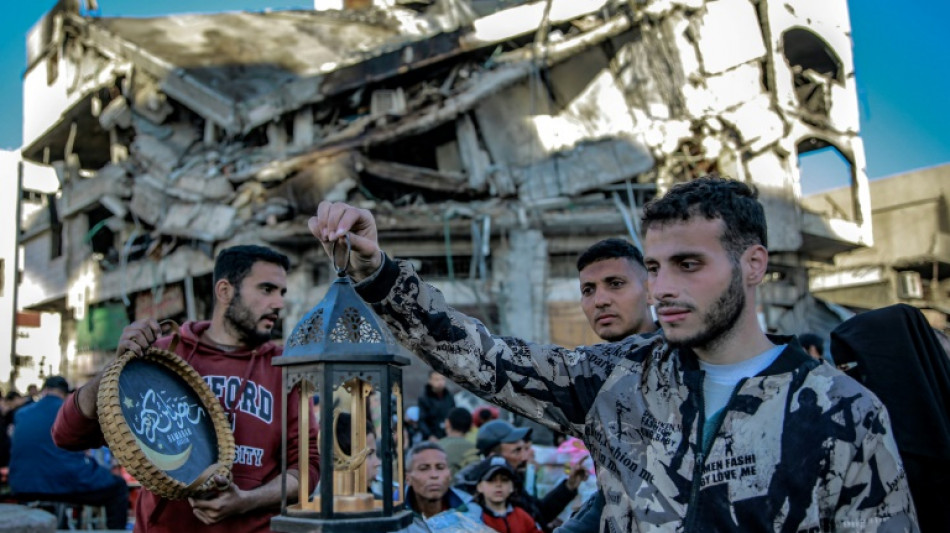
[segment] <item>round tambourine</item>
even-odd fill
[[[219,474],[229,479],[235,453],[234,438],[222,406],[199,374],[175,353],[150,346],[142,357],[130,351],[117,358],[105,371],[98,392],[98,418],[106,441],[114,456],[141,485],[157,495],[170,499],[182,499],[207,493],[216,487],[212,476]]]

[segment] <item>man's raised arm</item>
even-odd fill
[[[561,432],[581,436],[588,410],[619,356],[635,344],[647,344],[649,340],[641,338],[628,341],[632,346],[607,345],[569,350],[559,346],[538,344],[516,338],[494,336],[480,321],[458,312],[447,305],[441,292],[421,280],[408,262],[389,259],[380,251],[375,220],[369,211],[344,204],[324,202],[319,206],[317,215],[309,220],[309,228],[330,254],[333,244],[349,234],[352,250],[349,269],[355,279],[362,280],[356,287],[359,293],[387,323],[400,342],[435,369],[479,396]]]

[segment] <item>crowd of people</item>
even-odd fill
[[[347,268],[361,297],[384,319],[402,344],[433,369],[417,405],[405,414],[417,429],[405,458],[405,479],[395,481],[416,519],[408,531],[427,531],[437,517],[457,513],[485,531],[565,533],[656,530],[735,531],[946,531],[950,525],[950,510],[939,501],[950,481],[950,364],[935,333],[913,308],[905,306],[864,313],[832,332],[829,351],[821,337],[763,333],[757,314],[757,288],[767,274],[769,257],[764,209],[746,183],[711,176],[676,185],[643,208],[643,250],[619,238],[595,243],[577,259],[582,311],[603,344],[567,348],[491,333],[484,324],[449,307],[440,292],[421,279],[410,262],[388,257],[379,245],[373,213],[342,203],[322,202],[308,227],[329,254],[334,243],[348,237],[352,250]],[[269,338],[283,305],[289,261],[280,253],[258,246],[236,246],[222,251],[216,259],[213,286],[215,304],[210,321],[184,323],[173,342],[153,320],[135,322],[124,330],[117,351],[141,354],[148,346],[171,347],[201,374],[239,380],[280,399],[281,374],[269,363],[282,349]],[[316,419],[309,435],[296,435],[298,399],[290,398],[288,458],[280,457],[280,408],[267,420],[245,413],[242,401],[222,397],[239,447],[255,450],[256,461],[234,464],[233,480],[218,480],[219,491],[204,498],[170,502],[146,491],[136,504],[135,530],[152,532],[267,531],[280,502],[280,460],[289,465],[288,495],[298,494],[298,440],[310,439],[309,491],[317,480]],[[99,377],[71,393],[47,382],[43,416],[53,417],[51,443],[76,452],[104,443],[95,413]],[[541,494],[531,476],[534,427],[583,442],[594,465],[597,489],[564,523],[562,519],[589,473],[583,459],[568,464],[562,480]],[[445,379],[453,381],[493,405],[471,412],[456,406]],[[372,490],[377,461],[367,467],[367,490]],[[517,426],[499,415],[498,407],[516,416]],[[367,444],[381,438],[369,426]]]
[[[468,445],[459,469],[453,470],[449,452],[441,441],[425,440],[417,442],[408,451],[406,461],[406,500],[408,507],[424,521],[447,512],[464,514],[494,530],[513,533],[542,531],[550,532],[562,524],[560,516],[576,498],[580,484],[589,476],[582,460],[569,464],[563,479],[543,495],[531,491],[528,476],[532,455],[531,428],[515,427],[504,419],[492,419],[470,433],[474,440],[462,436]],[[423,526],[416,524],[409,531],[427,531]],[[452,412],[457,416],[466,410],[455,408]]]

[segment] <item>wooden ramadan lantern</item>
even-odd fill
[[[409,361],[385,324],[359,297],[345,271],[351,247],[347,238],[343,267],[334,266],[338,276],[321,302],[302,318],[288,337],[283,355],[273,360],[273,364],[283,367],[283,428],[282,501],[280,514],[272,519],[271,528],[278,532],[322,532],[326,533],[387,532],[405,528],[412,520],[412,514],[406,508],[400,484],[403,478],[402,369]],[[295,387],[299,389],[299,491],[297,503],[288,504],[286,451],[288,444],[287,401]],[[379,429],[376,433],[383,489],[375,497],[369,489],[371,479],[367,479],[367,463],[372,450],[367,447],[367,426],[372,414],[368,399],[378,397]],[[308,491],[309,428],[313,392],[319,393],[319,435],[320,477],[318,487],[312,498]],[[338,435],[338,420],[345,413],[349,418],[349,434]],[[334,407],[334,395],[348,398]]]

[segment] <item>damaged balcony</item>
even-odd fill
[[[802,241],[801,250],[811,259],[827,262],[832,260],[836,255],[873,245],[873,236],[871,232],[870,203],[865,180],[864,188],[860,187],[860,182],[855,179],[855,171],[850,158],[841,153],[833,144],[816,137],[810,137],[798,143],[798,157],[820,150],[824,150],[837,155],[842,164],[832,167],[832,171],[838,171],[840,175],[835,177],[836,183],[847,183],[846,186],[837,189],[832,193],[820,193],[802,199],[801,214]],[[861,191],[867,199],[862,201]],[[802,176],[803,180],[815,177]]]

